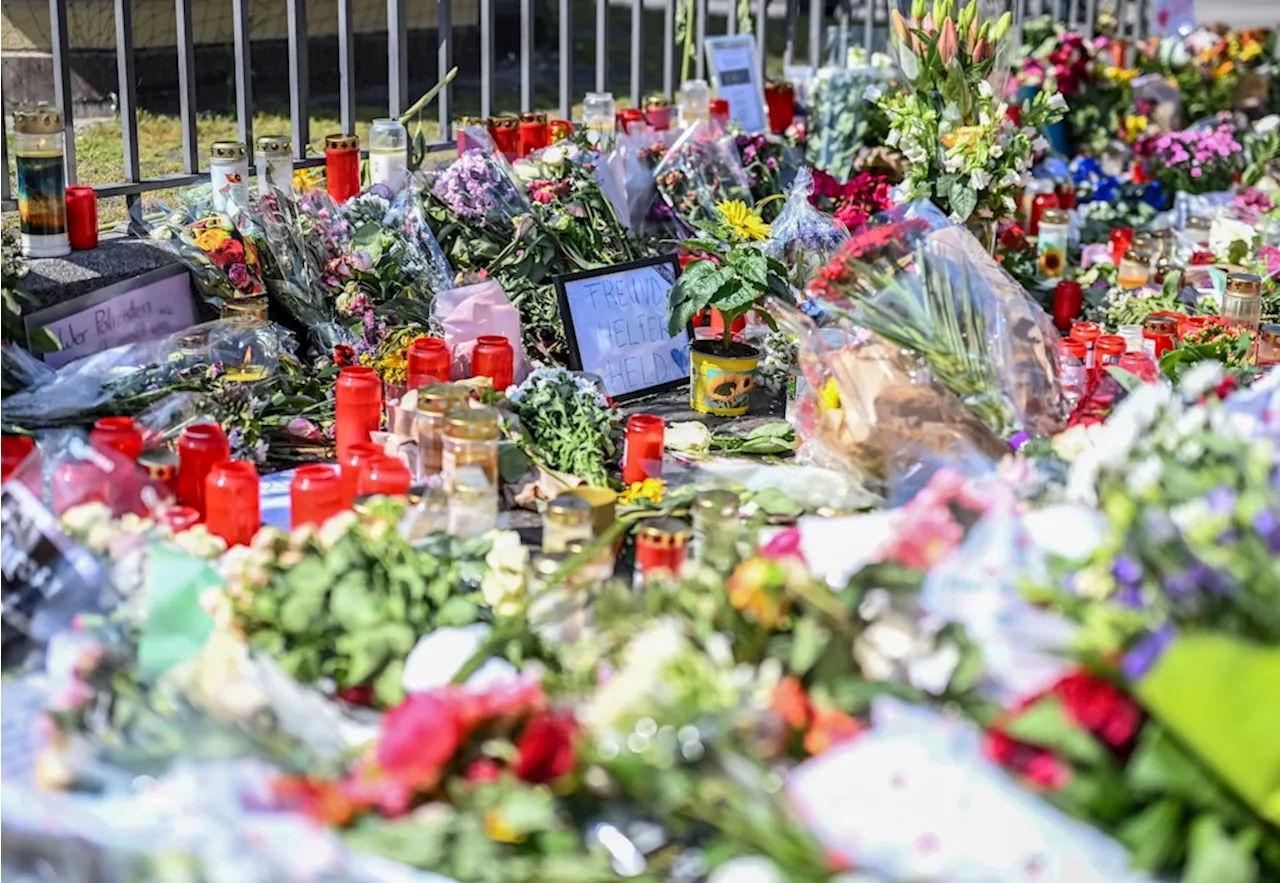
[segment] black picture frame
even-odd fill
[[[572,370],[584,370],[571,305],[565,284],[627,272],[647,267],[670,266],[673,273],[673,283],[682,274],[678,256],[673,253],[574,273],[557,275],[553,279],[556,289],[559,312],[564,323],[569,356],[568,367]],[[685,377],[617,395],[609,394],[612,400],[619,403],[637,400],[658,393],[687,387],[690,381],[687,372]],[[685,331],[691,348],[696,339],[691,322]]]

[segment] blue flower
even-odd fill
[[[1172,625],[1167,624],[1143,637],[1125,656],[1121,665],[1121,671],[1128,680],[1133,681],[1145,675],[1163,653],[1165,649],[1175,636],[1176,632]]]
[[[1115,560],[1112,567],[1112,574],[1119,583],[1124,586],[1135,586],[1140,582],[1143,572],[1140,564],[1128,556],[1121,554]]]
[[[1274,554],[1280,554],[1280,521],[1275,510],[1263,510],[1256,515],[1253,520],[1253,526],[1258,535],[1266,545],[1269,551]]]

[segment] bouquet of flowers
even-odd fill
[[[151,236],[167,245],[192,271],[205,303],[216,311],[220,311],[225,301],[250,298],[266,294],[267,289],[262,277],[262,263],[257,244],[251,237],[244,234],[230,217],[220,214],[192,214],[184,207],[174,211],[152,229]]]
[[[512,410],[519,419],[518,431],[526,446],[547,468],[572,475],[592,486],[607,486],[607,470],[615,464],[621,452],[622,427],[619,415],[591,381],[559,367],[538,368],[507,395]]]
[[[664,155],[654,171],[658,192],[682,223],[695,228],[698,221],[715,221],[714,207],[725,202],[735,201],[752,204],[749,182],[734,147],[714,135],[704,123],[690,125]]]
[[[848,69],[827,67],[819,70],[815,80],[813,92],[813,111],[805,130],[806,163],[815,169],[830,174],[839,184],[847,181],[854,173],[859,154],[864,147],[876,147],[885,143],[889,128],[888,120],[878,101],[894,88],[887,80],[887,71],[875,68]]]
[[[467,151],[436,176],[430,189],[423,196],[432,229],[452,265],[462,270],[481,270],[512,242],[517,219],[527,215],[531,208],[512,176],[510,168],[500,155],[476,149]]]
[[[992,221],[1015,212],[1015,194],[1027,179],[1036,151],[1048,146],[1039,131],[1062,118],[1066,105],[1061,95],[1045,89],[1022,106],[1020,125],[1007,119],[1007,108],[987,78],[995,71],[997,53],[1012,21],[1008,12],[993,26],[978,20],[978,7],[971,3],[957,15],[949,0],[926,17],[924,0],[916,0],[910,20],[893,11],[893,43],[909,90],[880,100],[890,119],[889,146],[897,147],[911,163],[902,186],[905,200],[930,199],[954,221],[965,222],[972,216]]]
[[[359,316],[367,307],[380,305],[395,299],[419,299],[427,301],[437,292],[452,287],[454,274],[428,225],[415,189],[410,187],[393,197],[378,184],[342,204],[341,211],[351,232],[350,257],[334,269],[339,277],[345,278],[343,268],[351,271],[350,281],[344,283],[337,310],[344,316]]]
[[[1161,185],[1165,193],[1172,194],[1180,191],[1190,194],[1200,194],[1226,190],[1232,187],[1235,177],[1243,166],[1243,148],[1235,137],[1235,127],[1229,123],[1222,123],[1211,128],[1189,129],[1157,135],[1139,143],[1139,155],[1144,157],[1153,176]]]
[[[870,217],[888,209],[893,206],[888,179],[881,175],[862,171],[842,184],[834,177],[821,169],[813,169],[813,188],[809,196],[810,203],[820,210],[832,215],[851,232],[862,226]]]

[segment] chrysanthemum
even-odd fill
[[[762,241],[768,238],[772,228],[750,207],[740,200],[731,200],[717,204],[717,208],[726,225],[736,237],[746,241]]]

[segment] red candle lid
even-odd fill
[[[1124,352],[1127,344],[1124,338],[1118,335],[1103,335],[1098,337],[1095,343],[1095,347],[1099,353],[1114,354],[1119,354]]]
[[[719,97],[710,99],[709,104],[709,112],[711,116],[728,117],[730,108],[728,99]]]
[[[1060,351],[1064,354],[1069,355],[1081,360],[1084,360],[1087,356],[1087,346],[1082,340],[1071,338],[1065,338],[1059,341]]]
[[[1101,328],[1097,323],[1089,322],[1075,322],[1070,329],[1070,337],[1085,341],[1096,340],[1101,334]]]

